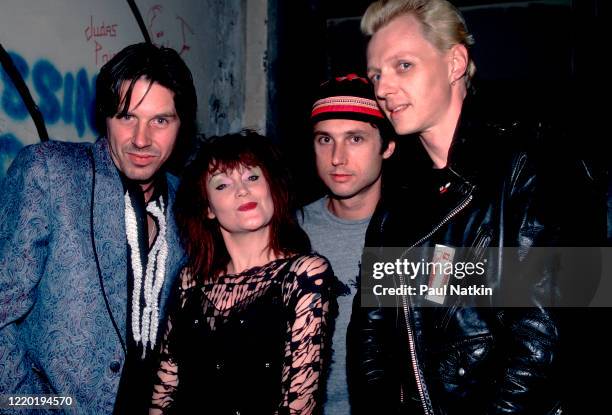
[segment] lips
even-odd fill
[[[239,206],[238,209],[240,211],[248,211],[253,209],[257,206],[257,202],[248,202]]]
[[[151,163],[155,158],[155,156],[151,155],[140,154],[132,153],[128,153],[128,156],[130,160],[134,165],[139,166],[145,166]]]
[[[389,112],[391,118],[393,118],[397,116],[404,110],[409,107],[407,106],[409,105],[403,104],[401,105],[396,106],[392,107],[387,107],[387,111]]]
[[[353,176],[350,174],[334,173],[330,174],[330,175],[333,181],[334,181],[338,183],[343,183],[349,180]]]

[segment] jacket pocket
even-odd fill
[[[448,346],[432,352],[435,372],[434,376],[440,381],[440,385],[446,392],[454,395],[458,398],[464,398],[478,393],[475,389],[480,388],[492,372],[491,359],[493,344],[493,336],[488,334],[464,338],[456,341]]]

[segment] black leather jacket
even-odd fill
[[[499,308],[493,299],[483,307],[478,307],[468,298],[444,307],[420,307],[410,303],[413,298],[399,298],[397,307],[361,308],[360,293],[356,295],[347,339],[349,382],[354,413],[499,414],[505,413],[538,414],[554,414],[560,409],[560,397],[555,380],[558,376],[559,325],[553,310],[545,307],[558,293],[549,264],[544,264],[535,275],[529,275],[525,296],[529,307]],[[495,290],[526,276],[508,275],[504,272],[507,263],[526,260],[531,246],[554,246],[559,230],[545,192],[541,192],[536,164],[518,144],[537,139],[538,126],[481,124],[470,122],[465,113],[450,151],[448,167],[438,174],[451,184],[441,194],[433,183],[422,178],[398,190],[379,205],[366,235],[366,247],[433,247],[436,243],[454,247],[491,248],[484,251],[487,258],[486,283]],[[503,247],[520,247],[520,258],[509,258]]]

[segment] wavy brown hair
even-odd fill
[[[216,276],[224,272],[230,260],[217,219],[208,218],[209,201],[206,186],[209,176],[217,171],[228,172],[243,167],[260,167],[268,183],[274,208],[273,214],[270,224],[270,238],[268,247],[277,257],[310,252],[310,243],[307,236],[297,223],[292,213],[294,199],[289,190],[289,174],[278,150],[269,139],[252,131],[245,130],[240,133],[230,134],[209,139],[202,145],[193,161],[186,167],[177,195],[175,205],[175,216],[183,245],[188,255],[188,264],[194,276],[200,279],[210,276]]]

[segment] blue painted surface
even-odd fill
[[[59,120],[61,111],[61,106],[56,94],[62,88],[63,78],[59,72],[51,63],[46,60],[39,60],[34,66],[32,72],[32,79],[35,90],[40,98],[38,105],[47,125],[53,125]]]
[[[95,81],[97,76],[92,79],[91,88],[89,86],[88,76],[85,69],[80,69],[76,76],[76,96],[74,110],[75,116],[74,123],[79,137],[83,136],[86,127],[85,122],[86,121],[92,131],[95,133],[94,103],[95,97]]]
[[[76,140],[83,138],[86,134],[96,136],[94,107],[96,74],[90,78],[86,69],[80,68],[76,73],[68,72],[62,74],[52,62],[47,59],[38,59],[31,65],[19,54],[13,51],[9,53],[16,67],[22,76],[42,114],[47,127],[55,125],[61,121],[68,125],[73,125],[76,133],[74,137],[66,136],[61,139]],[[0,67],[0,119],[4,118],[15,123],[22,123],[29,122],[30,115],[20,95],[9,77],[4,70]],[[3,130],[0,135],[0,178],[2,178],[15,155],[26,143],[13,132]]]
[[[10,52],[15,65],[30,88],[33,98],[39,107],[47,125],[55,125],[60,119],[68,124],[73,124],[79,139],[88,131],[95,135],[94,104],[96,75],[90,78],[87,72],[84,68],[79,69],[75,75],[70,72],[63,74],[58,70],[54,64],[46,59],[39,59],[31,67],[18,53]],[[18,122],[29,119],[29,114],[17,90],[4,70],[0,71],[3,86],[2,90],[0,118],[4,114],[8,119]]]
[[[5,173],[13,159],[18,152],[23,146],[20,140],[12,134],[9,133],[0,135],[0,184],[4,177]]]
[[[65,123],[69,124],[73,122],[73,103],[74,77],[71,73],[67,73],[64,78],[64,94],[63,107],[62,118]]]

